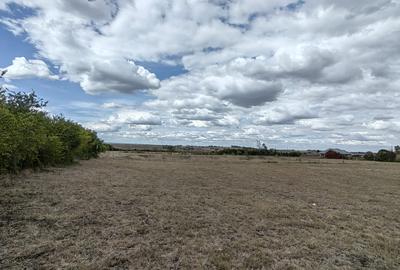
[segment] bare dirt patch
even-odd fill
[[[233,157],[166,154],[109,152],[96,160],[84,161],[73,167],[51,169],[46,172],[26,174],[14,178],[4,177],[0,180],[0,269],[8,269],[194,269],[400,269],[400,164],[341,161]]]

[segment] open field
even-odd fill
[[[45,172],[29,173],[13,178],[5,177],[0,180],[0,269],[110,269],[348,269],[400,269],[400,163],[377,163],[373,162],[284,159],[213,156],[194,156],[171,154],[144,154],[109,152],[96,160],[82,161],[79,165],[63,168],[53,168]]]

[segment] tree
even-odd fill
[[[30,93],[18,92],[9,92],[7,96],[7,100],[6,101],[7,105],[11,110],[19,112],[37,112],[41,109],[45,107],[46,107],[48,102],[43,99],[39,98],[38,97],[34,91]]]
[[[257,139],[256,141],[257,149],[261,149],[261,141]]]
[[[265,143],[263,143],[262,146],[263,149],[266,150],[268,149]]]
[[[395,151],[396,153],[400,153],[400,146],[398,145],[396,146],[395,147]]]
[[[396,153],[394,153],[394,152],[382,149],[383,150],[378,151],[378,152],[375,157],[376,162],[377,161],[388,162],[394,162],[396,159]]]
[[[0,88],[0,172],[16,172],[25,168],[35,168],[49,165],[64,164],[70,163],[77,159],[88,159],[94,157],[106,149],[102,141],[98,138],[96,133],[83,127],[79,124],[60,116],[52,117],[42,110],[48,103],[42,99],[37,97],[34,92],[30,93],[18,92],[19,93],[9,92]]]
[[[372,161],[376,158],[375,157],[373,152],[367,152],[366,154],[365,152],[364,159],[367,160]]]
[[[2,87],[0,87],[0,105],[3,106],[5,105],[6,99],[6,89]]]

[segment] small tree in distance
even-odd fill
[[[374,153],[369,151],[370,152],[365,153],[364,158],[365,160],[374,161],[375,159]]]
[[[395,152],[400,154],[400,145],[396,145],[398,146],[395,146]]]
[[[377,161],[388,162],[392,162],[396,161],[396,153],[394,152],[383,149],[379,151],[378,152],[375,157],[376,162]]]

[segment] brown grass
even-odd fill
[[[52,169],[46,172],[25,174],[14,178],[7,177],[0,179],[0,269],[6,269],[179,269],[400,269],[400,164],[365,162],[260,158],[179,155],[175,154],[140,154],[109,152],[99,159],[87,161],[73,167]]]

